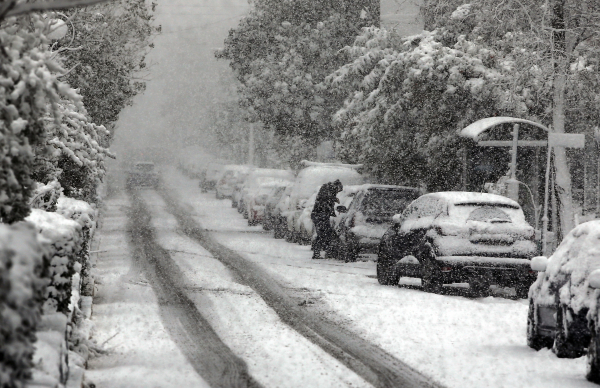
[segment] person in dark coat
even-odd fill
[[[311,216],[314,225],[316,230],[317,236],[313,244],[313,259],[321,259],[320,252],[323,250],[330,254],[332,246],[332,242],[337,237],[330,223],[330,217],[336,217],[334,206],[339,200],[336,195],[343,190],[343,184],[338,180],[322,185],[317,195]]]

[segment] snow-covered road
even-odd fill
[[[527,301],[493,297],[471,299],[459,296],[427,294],[416,287],[384,287],[379,285],[375,277],[375,262],[367,261],[347,264],[331,260],[312,261],[308,247],[295,245],[273,239],[270,233],[263,233],[260,227],[248,227],[245,220],[232,208],[228,200],[216,200],[213,194],[201,194],[195,181],[186,178],[171,168],[163,176],[167,189],[183,203],[188,204],[190,213],[201,225],[211,231],[214,238],[284,281],[290,289],[301,290],[307,309],[337,322],[342,327],[380,347],[424,374],[449,387],[586,387],[594,386],[585,380],[585,359],[557,359],[548,349],[536,352],[527,347],[525,337]],[[191,256],[185,259],[189,270],[202,272],[205,267],[200,259]],[[161,236],[161,243],[183,251],[175,246],[188,246],[167,233]],[[267,338],[269,331],[283,328],[258,320],[253,323]],[[283,365],[270,369],[274,373],[283,375],[286,369]],[[163,214],[161,222],[174,222]],[[268,317],[273,315],[262,313],[257,317]],[[220,317],[224,326],[229,319]],[[146,193],[149,202],[154,194]],[[321,382],[318,386],[334,386]]]

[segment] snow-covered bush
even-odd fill
[[[97,210],[85,201],[77,200],[69,197],[61,196],[58,201],[56,212],[67,218],[77,222],[82,227],[82,237],[79,248],[78,261],[82,265],[81,272],[81,291],[82,295],[90,296],[92,293],[92,284],[90,275],[89,260],[89,247],[96,228]]]
[[[30,202],[32,208],[41,209],[47,211],[56,211],[57,205],[58,200],[62,193],[62,188],[60,184],[57,180],[53,180],[47,184],[43,184],[38,182],[35,187],[32,198]]]
[[[59,312],[68,314],[71,294],[73,274],[81,272],[82,265],[80,261],[82,233],[82,228],[80,224],[57,213],[44,211],[39,209],[33,209],[26,220],[34,225],[41,237],[48,243],[51,257],[49,268],[50,283],[46,290],[46,300],[44,307],[44,313]]]
[[[35,332],[40,319],[47,281],[47,260],[44,249],[38,240],[37,232],[32,225],[25,223],[20,223],[10,226],[0,224],[0,388],[18,388],[23,387],[23,381],[30,377],[34,350],[33,344],[36,340]]]

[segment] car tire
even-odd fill
[[[537,351],[541,350],[543,348],[551,348],[553,344],[552,338],[541,336],[538,331],[537,321],[535,316],[536,312],[535,307],[533,301],[530,301],[529,306],[527,321],[527,345],[531,348]]]
[[[400,279],[400,275],[397,270],[393,259],[389,258],[389,256],[380,248],[378,253],[376,270],[377,272],[377,277],[379,284],[389,286],[397,286]]]
[[[583,355],[583,349],[579,349],[567,336],[565,327],[566,321],[566,307],[559,304],[556,311],[556,332],[553,345],[552,350],[558,358],[576,358]]]
[[[595,328],[596,327],[592,327],[591,334],[591,338],[589,346],[588,346],[586,374],[586,379],[597,384],[600,384],[600,342],[599,344],[600,338]]]
[[[519,284],[515,286],[516,297],[520,299],[527,299],[529,293],[530,285],[524,284]]]
[[[232,200],[231,204],[232,208],[237,208],[238,206],[237,202],[236,202]]]
[[[433,248],[430,243],[426,243],[425,249],[421,252],[417,258],[422,265],[422,274],[421,278],[422,284],[422,289],[427,292],[434,293],[441,293],[443,286],[443,281],[441,272],[435,263],[435,253]]]
[[[273,228],[274,233],[273,236],[276,239],[281,239],[285,237],[285,234],[282,227],[278,224],[275,224]]]
[[[479,276],[474,276],[469,279],[469,284],[471,292],[474,296],[488,296],[490,291],[490,283],[488,280],[484,279]]]
[[[345,241],[340,240],[339,251],[339,259],[342,260],[347,263],[350,262],[356,262],[357,256],[358,258],[358,253],[356,249],[352,247],[352,245],[348,243],[347,239],[347,237]]]

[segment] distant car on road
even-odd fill
[[[347,208],[339,206],[337,208],[342,214],[334,228],[340,239],[338,258],[348,262],[355,261],[360,252],[371,253],[377,253],[381,238],[392,224],[392,218],[395,214],[402,213],[408,205],[422,194],[421,189],[410,187],[386,185],[367,184],[354,188],[354,197]]]
[[[398,284],[400,276],[421,277],[424,290],[432,292],[440,292],[443,284],[468,282],[473,290],[478,293],[488,292],[490,284],[515,288],[519,297],[525,297],[536,275],[530,268],[531,258],[537,254],[537,246],[534,240],[534,228],[527,223],[523,212],[518,203],[503,196],[483,193],[461,192],[437,192],[423,195],[411,203],[404,212],[393,217],[394,224],[382,237],[378,252],[377,277],[380,283],[386,285]]]
[[[225,165],[215,187],[215,195],[217,199],[232,198],[234,191],[236,185],[242,183],[247,175],[251,173],[252,167],[247,165]]]
[[[267,183],[276,183],[293,182],[294,178],[292,171],[279,169],[255,168],[248,176],[241,191],[241,197],[238,202],[238,212],[240,208],[244,218],[252,217],[250,219],[252,224],[255,224],[254,219],[256,214],[250,215],[250,211],[259,211],[259,209],[254,209],[254,206],[256,206],[255,199],[261,187],[262,186]]]
[[[130,188],[137,187],[151,187],[155,188],[158,187],[159,181],[159,176],[155,170],[155,166],[153,162],[136,162],[132,167],[127,173],[126,186]]]
[[[200,179],[199,185],[202,192],[206,192],[209,190],[215,189],[215,187],[223,171],[224,166],[222,163],[212,162],[214,163],[209,163],[205,173]]]
[[[600,220],[594,220],[577,226],[566,236],[550,258],[541,256],[532,259],[532,268],[540,273],[529,291],[529,309],[527,325],[527,342],[529,347],[538,350],[544,347],[551,347],[557,356],[563,358],[575,358],[583,355],[589,344],[593,331],[594,353],[600,351],[597,347],[598,325],[598,316],[597,312],[598,296],[590,286],[590,275],[595,271],[600,270]],[[596,365],[596,379],[600,378],[600,370]],[[598,360],[598,354],[593,356]],[[588,316],[592,321],[588,323]]]

